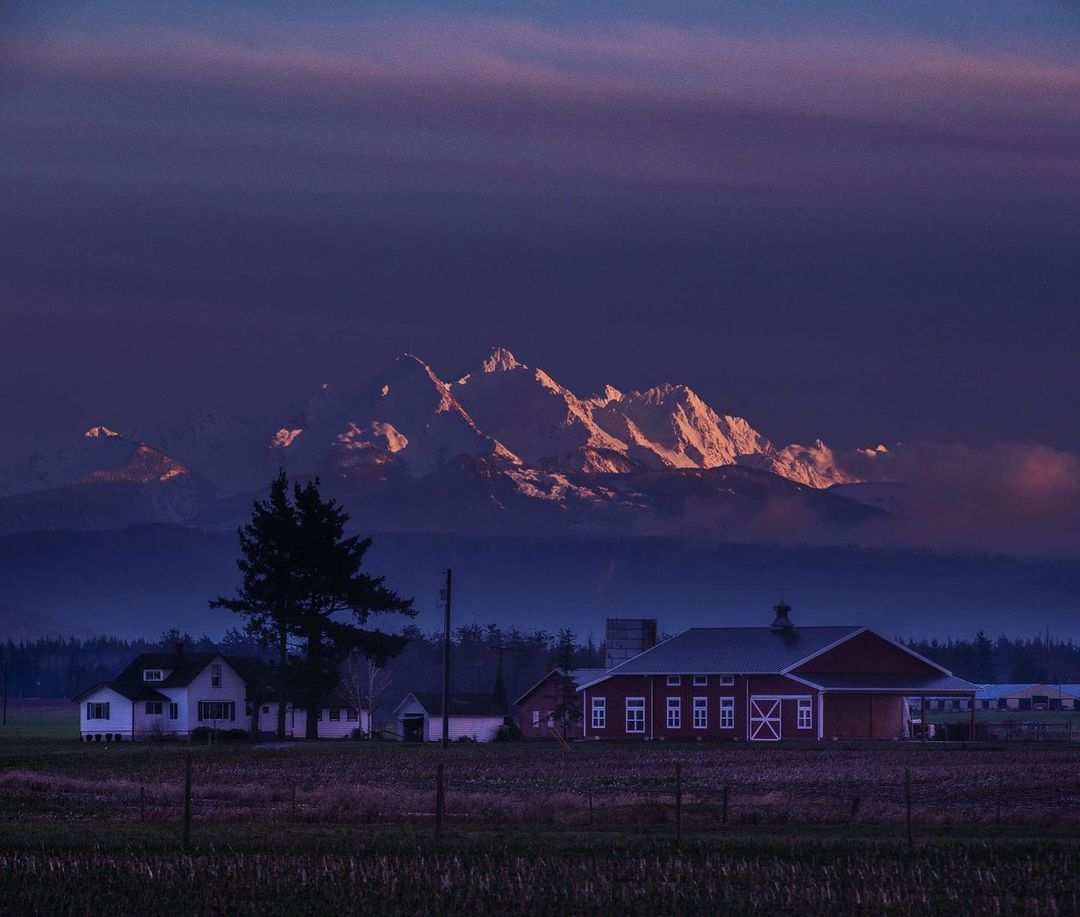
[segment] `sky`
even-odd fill
[[[1069,2],[580,3],[70,2],[15,0],[0,7],[0,460],[60,446],[97,422],[121,429],[174,420],[201,404],[246,413],[284,404],[328,381],[346,385],[382,369],[398,352],[416,352],[448,378],[500,343],[577,391],[683,381],[720,411],[746,416],[775,442],[825,440],[840,447],[913,440],[976,445],[1015,441],[1080,452],[1080,4]]]

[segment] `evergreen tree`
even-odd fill
[[[210,602],[211,607],[222,607],[244,615],[246,632],[263,644],[276,650],[277,660],[272,673],[277,690],[277,736],[282,740],[286,734],[285,706],[291,695],[289,655],[289,636],[299,621],[299,526],[296,508],[289,502],[287,477],[282,470],[272,483],[268,500],[254,502],[251,519],[239,531],[241,556],[236,563],[244,578],[235,598],[220,597]]]
[[[350,652],[359,652],[380,667],[402,650],[406,641],[404,637],[362,627],[372,614],[394,613],[415,615],[412,599],[404,599],[386,587],[382,577],[374,577],[360,571],[364,557],[373,540],[345,534],[348,515],[333,499],[322,500],[317,479],[302,487],[298,484],[293,488],[297,531],[294,576],[290,584],[295,602],[295,617],[289,622],[294,633],[303,641],[302,698],[306,712],[306,738],[316,739],[318,718],[326,694],[336,686],[340,664]],[[347,614],[352,621],[334,617]]]

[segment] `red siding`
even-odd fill
[[[525,698],[519,706],[519,725],[524,739],[554,739],[548,719],[563,702],[563,687],[557,673],[552,672],[534,689]],[[552,724],[559,734],[571,739],[580,738],[582,734],[582,725],[581,721],[568,723],[564,731],[561,717]],[[533,726],[533,711],[539,712],[539,725]],[[579,692],[574,699],[577,704],[581,705],[581,695]]]
[[[819,656],[794,670],[798,674],[819,672],[862,674],[870,673],[909,674],[935,673],[937,669],[894,644],[872,633],[864,632],[848,640],[839,646]]]
[[[781,696],[782,738],[817,738],[817,693],[784,676],[735,676],[733,686],[720,686],[720,675],[710,675],[706,686],[694,687],[691,675],[682,675],[680,686],[667,686],[665,676],[621,676],[608,679],[582,691],[586,719],[584,733],[586,738],[677,740],[746,740],[748,735],[748,697],[760,695]],[[646,722],[644,734],[627,734],[626,729],[626,698],[636,696],[645,698]],[[593,697],[604,697],[606,701],[606,727],[602,730],[592,729],[591,706]],[[811,699],[812,725],[811,729],[797,729],[797,696]],[[720,700],[725,697],[734,698],[735,728],[720,728]],[[693,701],[694,697],[705,697],[707,701],[707,726],[704,730],[693,727]],[[679,728],[669,728],[667,724],[667,698],[678,698],[682,707]]]

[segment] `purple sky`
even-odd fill
[[[973,443],[1015,439],[1080,451],[1080,68],[1075,53],[1080,17],[1069,3],[893,4],[875,15],[858,3],[825,2],[811,20],[798,4],[551,4],[539,15],[529,5],[469,3],[452,15],[433,5],[233,3],[31,3],[5,4],[0,30],[0,459],[59,445],[95,422],[130,428],[206,403],[240,412],[274,407],[326,381],[346,383],[382,368],[398,351],[416,351],[448,377],[500,342],[577,390],[685,381],[718,410],[745,415],[775,441],[825,439],[839,446],[918,439]]]

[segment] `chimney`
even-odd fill
[[[176,642],[174,646],[175,646],[175,652],[177,656],[183,655],[184,651],[184,642]]]
[[[781,599],[781,602],[774,607],[775,616],[770,628],[773,632],[787,632],[793,630],[793,625],[789,616],[792,607],[785,603]]]
[[[624,619],[610,618],[606,620],[605,641],[605,668],[610,669],[636,656],[655,645],[657,641],[657,619]]]

